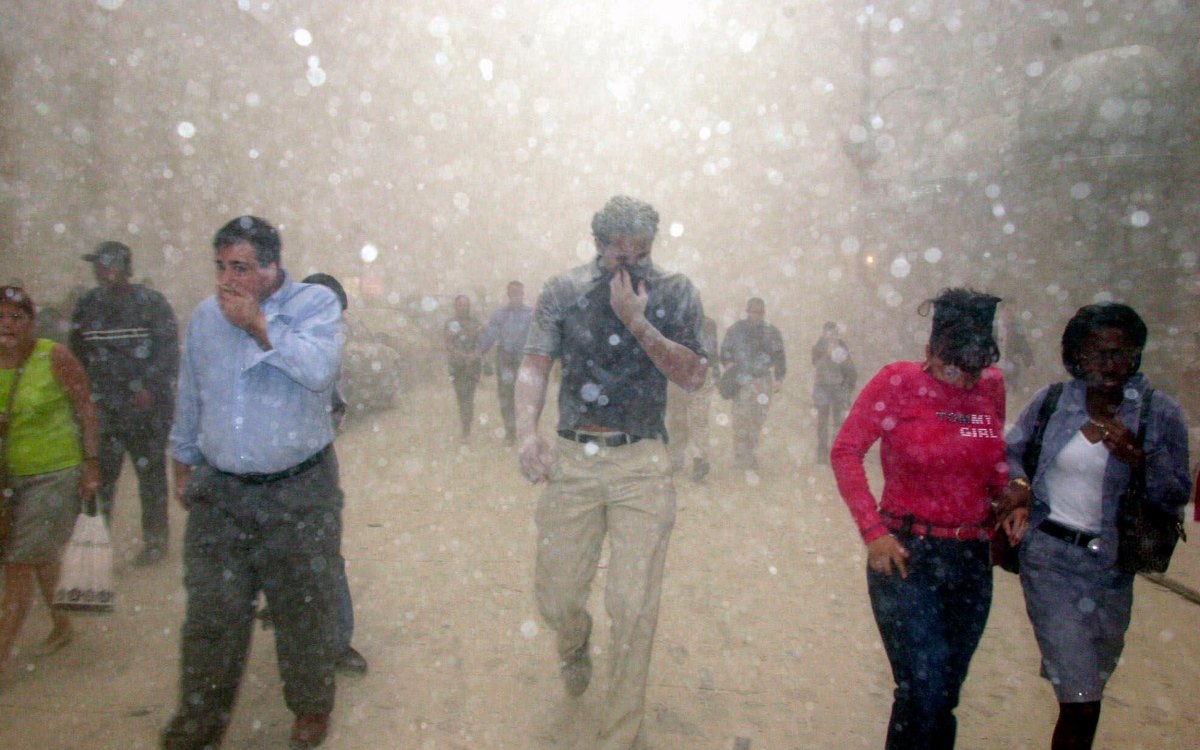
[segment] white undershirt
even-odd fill
[[[1101,531],[1102,505],[1102,485],[1109,452],[1102,442],[1091,444],[1080,430],[1070,440],[1047,468],[1044,479],[1050,506],[1050,520],[1080,531],[1096,534]]]

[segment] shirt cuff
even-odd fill
[[[881,519],[880,521],[860,531],[864,544],[869,544],[875,540],[887,535],[891,532]]]
[[[204,456],[198,447],[190,447],[186,448],[177,448],[172,451],[172,457],[179,462],[190,466],[194,466],[204,461]]]

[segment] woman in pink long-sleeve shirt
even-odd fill
[[[872,607],[893,672],[896,688],[886,748],[953,749],[956,730],[954,712],[969,663],[986,623],[992,595],[989,543],[993,522],[991,502],[1007,482],[1003,435],[1005,406],[1003,376],[993,365],[999,353],[992,335],[992,320],[999,298],[965,289],[949,289],[930,302],[934,310],[932,331],[924,362],[898,362],[885,366],[861,391],[833,445],[830,458],[840,491],[868,548],[868,585]],[[878,440],[885,487],[878,502],[868,483],[863,462],[866,452]]]

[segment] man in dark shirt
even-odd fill
[[[446,322],[443,332],[444,345],[447,357],[449,373],[453,384],[460,417],[461,438],[464,442],[469,438],[474,417],[474,400],[476,388],[481,375],[481,361],[475,350],[482,327],[479,320],[470,313],[471,304],[468,296],[460,294],[454,298],[454,317]]]
[[[116,486],[126,451],[130,456],[138,478],[142,515],[142,548],[133,563],[146,566],[160,561],[166,553],[168,534],[166,445],[172,419],[179,355],[176,315],[162,294],[139,284],[131,284],[132,264],[130,248],[121,242],[105,241],[82,258],[91,263],[98,286],[85,293],[74,309],[68,346],[86,368],[100,420],[101,432],[99,467],[101,476],[100,509],[110,519]]]
[[[657,618],[664,561],[676,510],[664,421],[668,380],[692,391],[705,382],[708,354],[701,343],[703,315],[699,292],[683,274],[665,273],[651,264],[650,255],[658,224],[658,212],[642,201],[618,195],[593,216],[592,227],[598,258],[550,280],[539,297],[518,378],[516,399],[520,470],[531,483],[547,483],[535,515],[538,534],[535,592],[541,615],[556,633],[561,672],[567,692],[576,697],[585,691],[592,675],[589,647],[592,619],[585,607],[606,532],[610,539],[606,605],[612,621],[608,686],[599,736],[601,750],[628,750],[638,742],[644,711],[646,681]],[[562,362],[557,439],[552,442],[537,431],[555,358]]]
[[[734,450],[735,466],[752,473],[759,469],[756,454],[772,397],[779,391],[786,372],[786,362],[782,337],[778,329],[773,325],[765,322],[765,302],[757,297],[747,301],[746,317],[729,328],[722,345],[720,358],[723,366],[736,378],[739,388],[733,404]]]

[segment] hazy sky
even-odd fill
[[[298,275],[321,269],[352,281],[365,271],[393,298],[471,291],[497,301],[508,278],[523,278],[534,292],[549,274],[590,257],[589,217],[610,195],[625,191],[653,202],[664,219],[655,259],[692,275],[717,318],[732,323],[748,295],[765,296],[769,313],[800,339],[814,338],[823,320],[836,317],[908,348],[916,304],[950,282],[993,288],[1039,320],[1052,310],[1051,328],[1097,294],[1128,295],[1108,260],[1116,226],[1146,210],[1147,229],[1122,245],[1195,279],[1196,260],[1185,225],[1195,220],[1195,185],[1164,198],[1161,161],[1082,176],[1080,161],[1043,175],[1022,137],[1053,116],[1093,118],[1051,143],[1052,157],[1078,152],[1078,139],[1118,140],[1137,130],[1135,113],[1169,125],[1154,141],[1165,153],[1193,152],[1186,109],[1162,117],[1163,84],[1196,81],[1196,9],[1181,1],[1092,3],[907,0],[860,6],[804,0],[785,2],[359,2],[15,2],[0,8],[0,217],[6,275],[24,278],[41,299],[91,279],[78,254],[100,239],[119,238],[135,247],[136,272],[167,292],[184,315],[211,285],[209,237],[228,217],[251,211],[283,226],[286,265]],[[1136,45],[1147,51],[1130,64],[1085,68],[1077,107],[1064,81],[1087,54]],[[1167,318],[1196,301],[1195,280],[1166,304]],[[1072,272],[1072,263],[1104,270],[1094,281]],[[1097,217],[1081,215],[1081,182]],[[367,243],[378,250],[372,263],[362,260]],[[1074,228],[1054,225],[1070,213]]]

